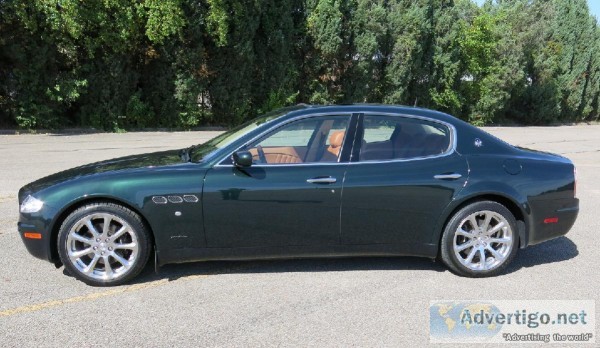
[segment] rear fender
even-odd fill
[[[512,211],[518,223],[518,230],[520,243],[520,247],[523,248],[527,246],[528,236],[528,231],[531,229],[530,222],[531,209],[526,198],[511,187],[501,182],[486,182],[482,181],[471,185],[467,185],[444,210],[439,219],[434,230],[438,234],[433,236],[433,242],[438,243],[440,239],[447,222],[450,220],[454,213],[469,203],[480,200],[491,200],[506,205],[508,209]]]

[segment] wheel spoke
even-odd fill
[[[88,229],[92,234],[94,237],[95,238],[99,237],[100,235],[100,234],[96,229],[91,220],[92,219],[88,217],[85,222],[85,224]]]
[[[491,213],[486,213],[485,216],[484,222],[483,222],[481,230],[485,233],[488,229],[492,218],[493,217]]]
[[[469,217],[469,221],[471,224],[473,229],[477,229],[479,226],[477,222],[476,216],[474,215],[473,215]]]
[[[124,268],[127,269],[130,267],[130,262],[122,257],[118,254],[117,253],[113,253],[112,255],[115,260],[116,260],[123,265]]]
[[[468,248],[473,246],[474,245],[474,241],[472,239],[471,241],[464,243],[460,245],[454,247],[454,249],[455,251],[460,252]]]
[[[499,222],[498,224],[493,227],[493,228],[488,231],[485,232],[486,235],[492,235],[497,232],[505,226],[504,222]]]
[[[485,248],[488,250],[492,253],[497,262],[500,261],[502,261],[504,258],[504,256],[496,250],[490,246],[489,245]]]
[[[137,243],[127,243],[125,244],[115,244],[114,247],[115,251],[117,249],[122,249],[133,250],[137,249]]]
[[[511,242],[512,240],[509,238],[492,238],[488,239],[488,242],[491,243],[507,244]]]
[[[128,232],[128,230],[127,226],[123,225],[125,226],[123,226],[110,237],[114,240],[116,240],[117,239],[127,232]]]
[[[93,271],[97,263],[101,256],[95,255],[93,259],[92,259],[90,263],[83,271],[85,273],[89,273]]]
[[[110,264],[109,256],[105,256],[103,257],[105,268],[105,274],[107,278],[112,278],[114,272]]]
[[[457,236],[458,235],[464,236],[468,238],[472,238],[475,236],[472,233],[468,232],[461,228],[459,228],[456,232]]]
[[[467,258],[466,260],[465,258],[465,263],[469,264],[470,262],[471,264],[472,260],[476,253],[478,249],[477,248],[473,248],[470,252]]]
[[[478,250],[480,259],[479,262],[479,268],[481,269],[485,269],[486,260],[485,255],[485,249],[481,247]]]
[[[83,256],[87,255],[93,252],[92,248],[91,247],[83,250],[68,253],[71,259],[71,260],[75,260],[79,259]]]
[[[112,220],[112,218],[108,215],[104,215],[103,224],[103,229],[102,233],[105,237],[107,235],[110,227],[110,223]]]
[[[92,240],[80,235],[76,233],[71,233],[70,238],[86,244],[90,245],[94,242]]]

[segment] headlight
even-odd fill
[[[42,208],[44,203],[40,200],[30,195],[28,195],[22,203],[20,207],[20,212],[23,213],[34,213],[40,211]]]

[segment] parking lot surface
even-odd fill
[[[566,126],[562,127],[494,127],[485,129],[511,144],[562,154],[575,162],[578,172],[577,194],[582,203],[578,221],[567,236],[522,250],[505,275],[483,279],[461,278],[451,273],[439,262],[411,257],[326,259],[196,263],[164,266],[157,275],[150,266],[131,284],[112,288],[96,288],[87,286],[47,262],[33,258],[27,253],[16,230],[18,215],[17,191],[24,184],[57,171],[91,162],[132,154],[183,147],[203,142],[215,136],[218,132],[194,132],[63,135],[1,135],[0,143],[0,347],[136,346],[147,347],[181,346],[186,347],[211,346],[231,347],[278,346],[336,347],[357,346],[421,347],[429,344],[429,303],[433,300],[566,300],[571,299],[598,300],[600,234],[600,126]]]

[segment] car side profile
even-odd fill
[[[19,192],[20,216],[17,228],[30,254],[62,266],[82,282],[97,286],[117,285],[132,280],[145,266],[153,252],[157,265],[210,260],[364,256],[416,256],[441,259],[453,273],[471,278],[501,275],[520,249],[566,234],[575,222],[579,210],[574,164],[562,156],[514,147],[473,126],[447,114],[426,109],[386,105],[298,106],[271,112],[200,145],[182,149],[130,156],[86,165],[54,174],[24,186]]]

